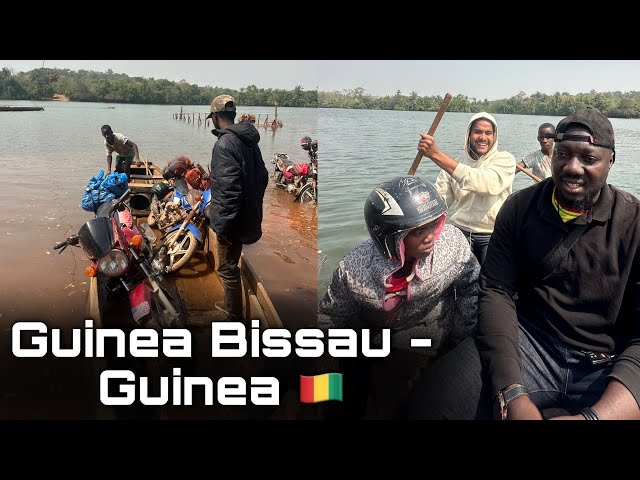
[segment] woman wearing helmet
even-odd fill
[[[428,360],[449,350],[471,334],[476,322],[477,302],[477,285],[480,269],[479,264],[462,232],[452,225],[445,224],[446,206],[442,198],[431,184],[414,176],[401,176],[384,182],[372,191],[365,203],[364,216],[371,238],[357,246],[342,259],[333,274],[332,281],[319,305],[318,320],[321,328],[345,328],[378,330],[390,329],[392,356],[376,360],[392,373],[383,390],[393,392],[394,398],[385,401],[389,409],[381,416],[394,416],[409,391],[408,386]],[[411,339],[431,339],[431,347],[411,348]],[[402,369],[390,357],[401,358]],[[392,387],[390,382],[398,382],[399,388]],[[345,391],[350,387],[345,383]]]

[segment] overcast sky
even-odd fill
[[[0,68],[11,68],[15,73],[42,67],[59,68],[94,70],[105,72],[109,69],[132,76],[179,81],[183,79],[192,84],[238,89],[253,84],[260,88],[277,88],[289,90],[300,84],[305,90],[317,89],[324,91],[364,88],[366,93],[379,96],[392,95],[399,89],[404,95],[416,91],[420,96],[443,95],[448,92],[478,99],[494,99],[511,97],[523,91],[528,95],[539,92],[550,94],[558,91],[573,94],[592,91],[640,91],[640,60],[392,60],[126,60],[0,60]]]

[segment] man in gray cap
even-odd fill
[[[628,193],[607,184],[607,176],[615,160],[615,139],[611,122],[597,110],[586,107],[558,122],[552,163],[552,177],[512,195],[499,212],[480,278],[477,342],[480,357],[467,362],[465,378],[456,379],[457,387],[473,396],[483,390],[480,402],[486,402],[486,412],[492,403],[495,417],[501,419],[540,419],[545,418],[568,419],[640,419],[640,201]],[[421,407],[431,416],[445,404],[449,412],[456,409],[442,397],[434,398],[425,393]],[[439,387],[430,381],[431,392]]]
[[[220,95],[212,100],[210,115],[206,118],[211,118],[215,127],[211,132],[218,138],[213,148],[211,166],[211,198],[210,225],[217,237],[218,261],[217,272],[223,283],[224,289],[224,301],[216,302],[216,308],[224,312],[230,321],[241,321],[243,317],[243,304],[240,269],[238,265],[242,250],[242,245],[255,243],[262,237],[261,224],[263,216],[263,199],[268,180],[268,174],[258,145],[260,138],[259,131],[251,124],[247,122],[235,124],[236,102],[231,95]]]

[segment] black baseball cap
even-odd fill
[[[583,141],[588,141],[593,145],[608,148],[615,152],[615,144],[614,133],[612,125],[608,118],[598,110],[590,107],[578,110],[560,121],[556,128],[556,142],[560,142],[564,140]],[[566,131],[570,125],[574,123],[584,125],[590,132],[591,136],[569,135],[565,135]]]

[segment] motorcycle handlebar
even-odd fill
[[[76,246],[79,242],[79,237],[76,233],[76,235],[72,235],[65,240],[64,241],[58,242],[54,245],[53,249],[56,250],[63,248],[69,245]]]
[[[53,248],[55,250],[57,250],[64,247],[68,244],[68,241],[66,239],[65,241],[59,242],[56,243]]]

